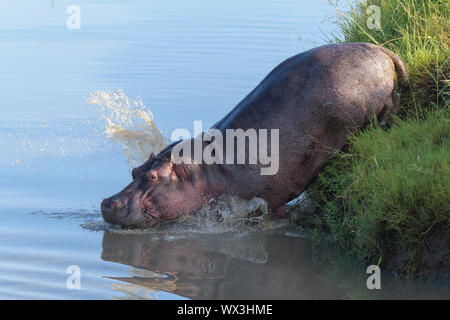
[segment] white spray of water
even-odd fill
[[[9,159],[11,166],[19,166],[31,169],[37,169],[32,166],[34,160],[44,157],[59,157],[63,159],[67,157],[75,157],[82,158],[86,155],[99,149],[98,139],[102,132],[92,125],[89,120],[74,119],[70,122],[66,121],[59,122],[55,121],[50,122],[45,118],[39,121],[35,121],[31,124],[27,124],[18,122],[13,125],[11,131],[7,136],[10,141],[8,141],[13,147],[11,152],[7,154],[3,154],[3,157]],[[80,127],[89,128],[88,132],[79,129]]]
[[[245,200],[233,195],[222,195],[216,199],[212,199],[198,210],[195,215],[185,215],[180,220],[180,224],[175,227],[181,231],[186,227],[191,232],[209,232],[216,233],[234,231],[238,230],[243,231],[264,229],[268,229],[281,226],[285,222],[280,220],[277,221],[270,219],[269,211],[267,201],[260,198],[254,198],[250,200]]]
[[[105,133],[109,139],[120,145],[126,157],[127,164],[132,167],[138,166],[147,160],[150,153],[153,152],[157,153],[169,143],[169,139],[165,138],[155,124],[153,114],[143,103],[141,99],[131,99],[126,96],[122,89],[115,91],[94,91],[87,100],[88,104],[98,106],[101,112],[101,116],[106,122]]]

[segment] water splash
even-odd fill
[[[73,157],[83,159],[87,162],[93,161],[91,155],[103,149],[103,159],[109,159],[113,158],[111,150],[114,144],[119,144],[126,157],[126,163],[131,167],[140,165],[147,160],[148,156],[151,152],[157,153],[169,143],[155,124],[153,114],[143,103],[139,98],[131,99],[125,95],[124,90],[120,89],[116,91],[93,91],[87,99],[88,106],[80,106],[81,112],[73,115],[70,121],[50,121],[45,118],[28,123],[13,123],[7,127],[11,131],[6,135],[11,145],[9,149],[14,151],[7,154],[1,154],[0,157],[5,159],[12,166],[38,170],[42,158],[52,157],[55,164],[62,164],[68,161],[72,161]]]
[[[188,215],[184,215],[175,222],[164,223],[156,226],[150,229],[125,229],[116,225],[111,225],[103,221],[100,214],[94,219],[89,219],[81,224],[82,227],[91,231],[105,231],[123,234],[151,234],[157,237],[161,237],[168,241],[186,237],[187,234],[215,234],[231,232],[239,232],[246,233],[251,231],[275,229],[283,227],[289,224],[289,219],[285,219],[271,220],[267,202],[259,197],[248,201],[232,195],[223,195],[216,199],[212,199],[194,214]]]
[[[143,104],[142,100],[138,98],[134,99],[127,97],[122,89],[115,91],[94,91],[87,100],[88,104],[98,106],[101,112],[101,117],[106,121],[105,134],[110,140],[120,145],[126,157],[127,164],[131,167],[139,166],[148,159],[149,154],[153,152],[157,153],[167,145],[169,141],[156,126],[152,112]]]
[[[267,202],[264,199],[256,197],[250,200],[244,200],[235,195],[222,195],[216,199],[212,199],[207,203],[194,215],[186,215],[181,218],[179,223],[175,228],[180,231],[189,230],[189,232],[212,233],[220,233],[234,231],[266,230],[273,228],[278,228],[285,225],[288,220],[271,220],[270,213]]]
[[[103,135],[101,127],[94,125],[91,120],[81,119],[73,119],[70,121],[50,121],[45,118],[29,123],[23,123],[19,122],[6,126],[9,130],[6,143],[10,144],[9,153],[3,153],[0,157],[8,161],[11,166],[21,167],[25,167],[29,169],[42,170],[39,166],[39,161],[43,158],[47,158],[51,157],[59,162],[54,162],[60,164],[65,160],[74,157],[81,159],[105,147],[101,142],[99,138]]]

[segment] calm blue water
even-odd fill
[[[47,1],[3,0],[0,4],[0,226],[0,298],[50,299],[75,298],[149,298],[153,299],[190,298],[378,298],[382,297],[433,298],[450,297],[448,285],[421,283],[405,283],[387,276],[387,289],[374,293],[365,288],[365,269],[354,269],[351,281],[337,270],[332,280],[314,263],[309,244],[298,231],[287,228],[251,232],[191,233],[162,230],[152,233],[126,233],[107,228],[102,222],[98,207],[101,199],[118,191],[130,181],[130,169],[120,148],[107,139],[103,133],[105,122],[98,109],[85,103],[94,90],[113,91],[120,89],[129,97],[139,97],[153,113],[158,127],[166,134],[179,127],[191,129],[195,120],[202,120],[205,128],[212,125],[240,101],[270,70],[287,57],[324,43],[324,39],[334,28],[329,21],[335,11],[325,0],[279,1],[254,0],[238,1],[138,1]],[[68,5],[78,5],[81,11],[81,29],[69,30],[66,25]],[[81,271],[81,289],[69,290],[66,284],[69,275],[65,272],[69,265],[78,265]]]

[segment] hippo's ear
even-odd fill
[[[152,152],[149,157],[149,158],[145,163],[138,167],[132,169],[132,176],[133,180],[137,177],[146,169],[151,168],[151,165],[152,161],[149,162],[150,159],[151,161],[154,157],[155,159],[155,154]]]
[[[174,158],[173,154],[170,155],[169,166],[171,168],[173,168],[174,164]]]
[[[169,165],[170,169],[180,180],[184,180],[188,179],[189,175],[189,172],[187,167],[185,164],[181,163],[180,164],[174,163],[174,157],[171,153],[170,160],[170,161]]]
[[[187,166],[184,164],[176,164],[172,166],[173,173],[174,172],[178,178],[179,179],[183,181],[188,179],[189,177],[189,172]]]

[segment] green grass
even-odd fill
[[[325,168],[309,191],[309,195],[321,204],[320,220],[316,222],[315,227],[327,232],[332,240],[336,241],[342,247],[373,263],[384,262],[399,251],[405,251],[407,255],[404,265],[395,267],[410,274],[420,274],[426,261],[421,261],[428,246],[437,233],[450,231],[450,213],[449,209],[450,189],[450,137],[449,112],[429,111],[426,120],[419,122],[414,119],[404,121],[398,120],[387,132],[374,124],[359,135],[350,137],[349,150],[341,154]]]
[[[348,148],[330,162],[307,191],[308,197],[319,209],[299,219],[300,225],[313,228],[316,235],[325,233],[327,238],[362,259],[412,276],[426,274],[431,270],[450,270],[450,217],[449,206],[450,194],[449,87],[449,1],[382,0],[371,2],[359,2],[347,13],[338,12],[337,23],[340,33],[331,37],[330,42],[371,42],[384,46],[397,53],[406,63],[410,72],[410,87],[401,90],[401,106],[399,114],[391,122],[388,130],[383,130],[374,122],[360,134],[349,137]],[[369,4],[381,5],[381,30],[370,30],[366,24],[367,17],[366,10]],[[433,245],[443,247],[442,257],[433,251]],[[322,237],[313,237],[317,242]]]

